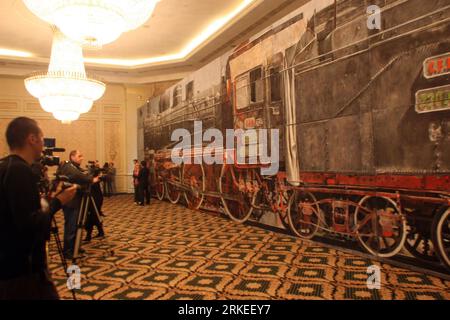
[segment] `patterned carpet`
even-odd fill
[[[80,290],[76,291],[78,299],[193,299],[200,300],[223,299],[419,299],[450,299],[450,282],[438,278],[375,262],[288,236],[248,226],[237,224],[227,219],[205,213],[188,210],[184,207],[154,200],[150,207],[136,207],[131,196],[117,196],[105,201],[104,211],[107,215],[105,222],[107,236],[105,240],[95,240],[85,246],[86,256],[79,265],[82,273]],[[62,299],[72,299],[66,287],[66,278],[57,253],[55,242],[50,243],[50,267]],[[369,290],[366,285],[367,267],[374,264],[381,266],[381,290]],[[109,254],[114,249],[114,255]]]

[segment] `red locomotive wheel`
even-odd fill
[[[164,199],[165,195],[165,188],[164,179],[156,173],[155,182],[154,189],[155,187],[155,192],[157,199],[161,201]]]
[[[184,164],[182,170],[182,179],[183,185],[188,187],[190,191],[185,191],[184,194],[185,199],[189,208],[194,210],[198,210],[201,206],[204,200],[204,194],[206,186],[205,172],[203,165],[193,164]]]
[[[287,213],[289,225],[293,233],[304,239],[312,239],[317,233],[320,221],[319,215],[320,209],[316,203],[316,199],[312,193],[296,190],[290,199]]]
[[[406,240],[406,220],[400,211],[396,203],[392,199],[383,197],[376,197],[366,196],[361,199],[354,213],[354,220],[356,235],[362,247],[367,251],[373,255],[386,258],[396,255],[403,247]]]
[[[239,190],[239,185],[237,185],[240,181],[242,182],[246,175],[251,174],[247,169],[235,169],[233,166],[224,164],[222,167],[219,183],[219,192],[224,195],[221,199],[222,201],[225,213],[233,220],[240,223],[247,221],[253,212],[253,208],[252,204],[255,202],[256,192],[249,195]]]
[[[422,260],[430,262],[439,262],[439,258],[436,255],[433,243],[431,239],[424,237],[420,234],[415,233],[411,235],[409,233],[405,242],[405,247],[409,253],[410,253],[415,257]]]
[[[432,226],[432,235],[434,244],[437,249],[437,253],[440,259],[446,268],[450,270],[450,207],[440,211],[435,217]]]
[[[174,184],[171,183],[171,182],[180,184],[181,178],[181,172],[180,168],[177,167],[170,170],[170,174],[169,177],[166,182],[167,197],[170,202],[174,204],[178,203],[181,197],[181,192],[178,187]]]
[[[405,249],[415,257],[422,260],[429,262],[439,262],[439,259],[436,253],[436,249],[431,236],[432,232],[432,226],[431,228],[432,220],[427,217],[422,219],[412,220],[408,221],[408,231],[405,243]]]
[[[290,201],[294,193],[292,190],[288,190],[278,193],[277,194],[276,199],[280,220],[286,230],[290,229],[289,218],[289,209]]]

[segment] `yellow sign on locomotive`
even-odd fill
[[[416,94],[416,113],[425,113],[446,110],[450,110],[450,85],[447,85],[418,91]]]

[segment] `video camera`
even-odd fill
[[[52,138],[44,138],[44,145],[45,149],[43,151],[43,155],[41,158],[40,162],[42,166],[59,166],[60,164],[60,157],[54,156],[53,153],[56,152],[63,152],[67,151],[63,148],[56,148],[56,139]]]
[[[64,152],[65,149],[55,147],[56,139],[52,138],[44,138],[44,149],[41,158],[37,162],[32,164],[32,170],[34,174],[38,180],[38,187],[41,194],[48,194],[53,188],[54,182],[52,183],[49,178],[47,172],[48,172],[47,167],[56,166],[60,166],[60,158],[53,155],[54,152]]]
[[[96,161],[88,161],[88,165],[86,167],[90,173],[91,174],[95,177],[102,175],[105,175],[107,172],[107,170],[103,168],[99,167],[96,166]]]

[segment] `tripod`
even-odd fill
[[[64,256],[62,243],[60,238],[59,235],[57,223],[55,218],[53,215],[52,219],[52,223],[51,232],[54,236],[58,252],[64,269],[66,273],[68,280],[71,276],[68,272],[68,266],[67,261]],[[77,300],[75,292],[75,289],[71,289],[73,300]]]
[[[99,222],[102,223],[102,221],[98,209],[93,198],[91,194],[91,185],[85,190],[83,190],[83,194],[81,204],[79,211],[77,223],[77,230],[76,234],[74,250],[73,261],[74,263],[79,257],[80,259],[79,253],[81,245],[82,233],[84,226],[85,226],[87,217],[91,208],[94,211],[90,214],[96,214]]]

